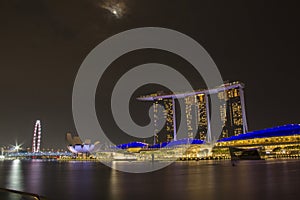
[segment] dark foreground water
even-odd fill
[[[73,200],[82,199],[86,200],[93,199],[135,200],[139,199],[144,200],[153,199],[157,200],[164,199],[188,199],[227,199],[300,199],[300,160],[278,160],[256,161],[241,161],[234,167],[232,167],[230,161],[219,161],[177,162],[161,170],[155,172],[143,174],[129,174],[116,171],[96,162],[66,162],[35,160],[27,161],[13,160],[15,161],[0,161],[0,187],[37,193],[53,200],[68,199]],[[125,162],[118,162],[117,165],[129,165]]]

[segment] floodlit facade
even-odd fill
[[[216,144],[213,152],[217,155],[222,154],[229,154],[228,149],[230,146],[246,148],[263,148],[268,156],[285,155],[300,155],[300,124],[290,124],[288,125],[281,126],[250,132],[244,134],[227,138],[220,139]]]
[[[155,144],[159,143],[163,141],[170,141],[174,139],[174,115],[173,106],[175,103],[173,99],[171,98],[168,98],[164,99],[159,99],[153,102],[154,112],[154,139],[153,143]],[[164,110],[163,111],[159,109],[159,105],[163,106]],[[158,127],[163,127],[162,126],[164,127],[161,132]],[[165,123],[166,124],[162,124],[160,123]]]
[[[66,135],[67,147],[69,151],[75,154],[88,154],[93,152],[97,150],[96,148],[99,143],[99,141],[98,141],[93,144],[92,145],[91,140],[87,139],[83,142],[82,141],[78,136],[74,136],[74,138],[71,133],[67,133]]]
[[[233,82],[231,83],[227,83],[215,88],[206,90],[199,90],[191,92],[171,94],[166,94],[162,92],[159,92],[145,96],[139,97],[138,100],[145,101],[152,101],[154,109],[154,144],[175,140],[177,140],[176,117],[176,103],[175,99],[183,99],[185,104],[186,134],[185,138],[194,138],[204,140],[210,144],[213,140],[235,136],[248,132],[244,97],[244,84],[240,82]],[[212,138],[210,116],[210,101],[211,95],[217,95],[220,105],[220,118],[222,122],[222,130],[220,134],[220,138]],[[159,110],[159,105],[163,106],[165,110],[163,111]],[[157,127],[162,127],[162,123],[166,122],[163,129],[161,130]]]
[[[233,136],[236,136],[241,134],[247,132],[247,127],[246,123],[243,123],[243,107],[244,109],[243,100],[243,92],[241,87],[237,87],[239,88],[235,88],[223,91],[218,93],[218,99],[219,97],[221,103],[220,108],[220,115],[223,126],[222,129],[221,138],[225,138]]]
[[[134,142],[118,145],[116,147],[131,153],[139,153],[142,159],[149,159],[152,153],[156,159],[176,158],[181,159],[198,159],[207,158],[216,159],[223,158],[228,159],[230,156],[229,147],[235,147],[247,149],[257,148],[262,150],[262,158],[283,157],[300,157],[300,124],[291,124],[249,132],[248,133],[221,139],[217,141],[213,147],[203,140],[187,138],[169,142],[164,142],[152,145],[140,142]]]

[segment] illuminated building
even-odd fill
[[[208,129],[207,127],[208,123],[207,116],[207,110],[206,106],[207,106],[206,102],[208,97],[202,94],[198,94],[196,97],[197,102],[197,106],[196,108],[197,112],[197,116],[198,134],[200,135],[196,135],[196,138],[200,138],[201,140],[205,140],[206,138],[206,134]]]
[[[161,92],[140,97],[137,99],[143,101],[152,101],[154,109],[154,144],[173,140],[177,141],[175,99],[184,99],[185,105],[186,123],[187,127],[186,134],[186,138],[195,138],[204,140],[208,143],[219,138],[212,138],[210,116],[210,105],[209,103],[211,95],[217,95],[220,103],[220,117],[223,124],[220,138],[224,138],[248,132],[247,131],[247,124],[243,89],[244,85],[239,82],[234,82],[232,83],[227,83],[215,88],[206,90],[200,90],[192,92],[169,94],[165,94]],[[158,127],[162,127],[162,123],[166,121],[164,128],[160,131]],[[159,106],[160,105],[164,106],[165,111],[160,111]]]
[[[170,141],[174,139],[174,110],[173,105],[175,104],[174,99],[170,98],[165,98],[167,99],[159,99],[155,101],[154,101],[153,105],[154,109],[154,144],[155,144],[166,141]],[[164,110],[159,110],[159,105],[163,106]],[[157,127],[161,127],[164,126],[164,127],[161,132]],[[165,122],[165,124],[159,124],[163,122]]]
[[[212,140],[205,137],[211,135],[206,133],[211,130],[208,127],[208,115],[207,110],[209,110],[208,105],[206,102],[208,102],[208,95],[202,94],[196,94],[198,95],[194,95],[186,97],[185,98],[186,113],[187,133],[187,137],[190,138],[197,138],[203,140],[207,139]]]
[[[67,133],[66,136],[66,140],[68,144],[67,147],[69,151],[75,154],[88,154],[93,152],[97,150],[96,148],[99,143],[98,141],[93,144],[92,145],[91,140],[87,139],[86,138],[85,142],[81,142],[83,141],[77,136],[72,137],[71,133]]]
[[[187,137],[190,138],[194,138],[194,130],[196,126],[197,122],[197,115],[196,111],[197,111],[195,107],[196,105],[196,96],[192,95],[194,96],[191,96],[185,97],[185,102],[186,110],[185,108],[186,114],[187,132]]]
[[[241,84],[241,86],[223,91],[218,93],[218,97],[221,101],[220,110],[220,115],[223,126],[222,129],[221,138],[225,138],[233,136],[236,136],[247,132],[247,123],[243,123],[243,121],[246,121],[245,109],[243,91],[243,87]]]
[[[221,139],[217,142],[214,149],[215,155],[222,154],[228,154],[228,147],[232,146],[236,147],[251,148],[259,148],[263,147],[268,155],[272,156],[280,154],[295,155],[300,155],[300,124],[292,124],[270,128],[265,129],[256,131],[248,132],[248,133]]]
[[[229,147],[236,147],[244,149],[260,149],[262,154],[261,158],[294,157],[300,157],[300,124],[291,124],[282,126],[249,132],[247,133],[220,139],[215,144],[213,148],[203,140],[186,138],[175,141],[163,142],[152,145],[140,142],[134,142],[118,145],[116,147],[130,153],[140,153],[141,157],[147,158],[148,155],[155,154],[158,159],[172,158],[189,159],[199,159],[207,157],[214,158],[230,158]]]
[[[186,138],[173,141],[163,142],[152,145],[146,144],[148,143],[138,142],[132,142],[124,144],[117,145],[116,148],[126,150],[126,152],[135,153],[147,154],[151,154],[155,152],[156,154],[160,154],[161,157],[168,157],[170,153],[173,154],[178,151],[185,152],[191,149],[199,148],[201,145],[205,145],[205,141],[197,139],[193,139]],[[190,145],[194,147],[190,149]],[[166,152],[163,150],[167,150]],[[176,155],[172,155],[175,156],[176,158]]]
[[[124,149],[127,150],[127,151],[132,153],[139,152],[143,149],[148,147],[148,144],[147,143],[139,142],[129,142],[131,143],[122,144],[115,146],[120,149]]]

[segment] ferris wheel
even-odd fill
[[[40,151],[41,135],[41,122],[40,120],[36,120],[36,122],[34,128],[33,138],[32,147],[32,152],[38,152]]]

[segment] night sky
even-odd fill
[[[122,31],[134,28],[150,26],[170,28],[188,35],[200,43],[209,53],[219,68],[224,80],[239,80],[245,83],[246,106],[249,129],[254,130],[283,124],[300,122],[299,87],[299,35],[299,15],[298,6],[282,1],[243,1],[187,0],[119,0],[123,12],[116,14],[105,6],[106,0],[77,0],[71,1],[61,0],[57,1],[49,0],[1,0],[0,5],[0,113],[0,146],[15,143],[16,140],[25,146],[31,146],[31,141],[35,119],[41,119],[43,128],[42,148],[50,148],[65,147],[65,136],[66,132],[76,133],[72,115],[72,89],[76,74],[83,60],[94,47],[107,38]],[[113,63],[101,81],[102,88],[98,89],[96,98],[99,121],[112,133],[112,137],[121,138],[113,135],[120,134],[110,119],[103,116],[107,111],[110,105],[110,94],[115,80],[124,72],[133,66],[153,61],[167,64],[179,70],[189,78],[195,87],[203,87],[203,81],[194,75],[186,62],[169,53],[151,50],[133,52],[120,58]],[[139,124],[147,123],[147,118],[142,117],[142,113],[147,113],[146,108],[141,112],[142,105],[138,102],[135,107],[131,105],[133,115],[138,113]],[[138,91],[136,95],[155,92],[159,87],[146,87]],[[116,142],[125,142],[117,139]]]

